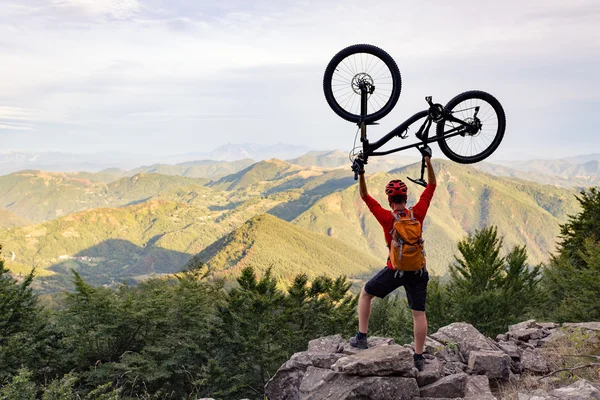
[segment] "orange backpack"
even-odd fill
[[[390,245],[390,256],[391,265],[393,270],[410,271],[416,271],[422,268],[425,264],[425,254],[422,236],[422,227],[420,222],[414,218],[412,207],[407,209],[410,213],[405,217],[400,217],[392,212],[396,220],[393,228],[391,232],[392,238]]]

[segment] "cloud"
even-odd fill
[[[51,3],[40,0],[22,0],[0,8],[0,94],[0,105],[22,105],[20,122],[34,124],[40,140],[17,144],[21,147],[53,140],[57,147],[120,146],[125,149],[140,146],[167,151],[162,141],[169,137],[168,146],[211,146],[251,135],[258,141],[282,140],[282,130],[291,143],[319,142],[318,147],[344,146],[348,126],[337,120],[323,99],[321,77],[326,64],[337,51],[350,44],[365,42],[381,46],[397,60],[405,82],[399,105],[382,123],[382,130],[422,107],[426,93],[444,102],[464,89],[485,89],[502,98],[509,114],[510,128],[527,138],[556,136],[547,112],[578,101],[599,102],[600,39],[596,33],[597,2],[552,0],[486,2],[472,0],[415,2],[391,0],[370,2],[366,19],[364,3],[357,0],[311,2],[307,1],[171,0],[57,0]],[[0,117],[3,126],[15,126]],[[203,136],[197,132],[212,132]]]
[[[129,18],[136,14],[140,11],[141,6],[138,0],[53,0],[52,5],[57,8],[70,9],[74,9],[90,16],[107,16],[119,19]]]

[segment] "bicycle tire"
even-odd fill
[[[362,120],[367,123],[371,123],[384,117],[394,108],[399,98],[401,90],[401,76],[397,64],[387,52],[375,46],[367,44],[357,44],[345,48],[336,54],[327,65],[323,79],[323,87],[326,100],[334,112],[342,118],[348,121],[357,123],[361,121],[360,108],[360,95],[352,87],[352,83],[360,76],[367,76],[372,79],[367,70],[372,65],[373,60],[377,59],[386,66],[390,74],[386,79],[391,78],[391,89],[380,88],[380,95],[377,91],[378,84],[377,79],[373,79],[377,96],[369,96],[374,99],[373,103],[386,100],[382,107],[379,103],[379,109],[375,110],[376,106],[372,105],[373,112],[367,114]],[[336,99],[336,92],[348,89],[346,88],[334,89],[335,84],[343,87],[344,83],[334,83],[336,74],[345,71],[346,78],[352,77],[347,87],[354,91],[349,93],[347,103],[352,99],[353,105],[356,101],[359,106],[358,111],[348,110]],[[341,64],[350,57],[365,53],[365,58],[360,60],[365,62],[363,66],[356,62],[348,68],[342,68]],[[368,62],[368,54],[374,57]],[[367,71],[360,71],[365,68]],[[385,86],[389,85],[386,81]]]
[[[461,93],[449,101],[445,107],[445,111],[458,113],[461,112],[461,116],[456,115],[456,117],[465,121],[473,120],[461,110],[455,110],[456,106],[464,102],[468,102],[467,106],[471,109],[480,104],[478,100],[489,105],[489,108],[480,109],[481,113],[478,117],[480,116],[481,126],[476,134],[468,135],[460,135],[448,138],[444,137],[444,128],[452,128],[457,125],[453,122],[444,120],[437,123],[436,130],[436,134],[439,139],[438,143],[441,150],[450,160],[463,164],[469,164],[478,162],[490,156],[498,147],[504,136],[506,125],[506,119],[504,110],[501,104],[495,97],[488,93],[482,91],[474,90]],[[475,137],[489,137],[490,133],[494,135],[486,146],[475,154],[467,155],[459,154],[451,143],[456,144],[460,141],[460,145],[456,145],[462,150],[464,147],[464,141],[468,136],[471,140],[466,149],[471,148],[479,149],[477,143],[473,141]],[[494,127],[492,117],[496,116],[496,124]]]

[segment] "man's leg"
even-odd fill
[[[382,298],[386,296],[395,289],[401,285],[400,279],[394,279],[394,273],[386,267],[366,283],[359,296],[358,309],[359,327],[359,331],[354,337],[350,339],[350,346],[361,348],[367,348],[367,341],[368,325],[371,312],[371,302],[374,297]]]
[[[427,323],[426,315],[424,311],[420,311],[412,310],[413,317],[414,335],[414,341],[415,353],[419,354],[423,353],[424,344],[426,339],[428,326]]]
[[[371,310],[371,302],[374,296],[367,293],[363,287],[359,297],[358,306],[359,332],[366,334],[368,333],[368,326]]]

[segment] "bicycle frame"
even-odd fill
[[[435,104],[431,102],[431,97],[425,97],[430,105],[429,109],[418,112],[398,126],[374,143],[370,143],[367,138],[366,129],[368,124],[364,122],[359,122],[361,133],[361,141],[363,145],[362,158],[366,164],[369,156],[381,156],[432,143],[442,138],[435,136],[429,139],[428,132],[433,122],[451,121],[460,125],[444,133],[443,138],[448,138],[459,135],[463,135],[471,131],[472,126],[457,118],[445,110],[443,106],[439,104]],[[422,141],[408,145],[385,151],[376,151],[395,137],[406,138],[403,134],[407,131],[410,126],[423,118],[427,118],[417,133],[417,137]],[[361,117],[367,115],[367,98],[368,93],[371,89],[365,84],[361,84]]]

